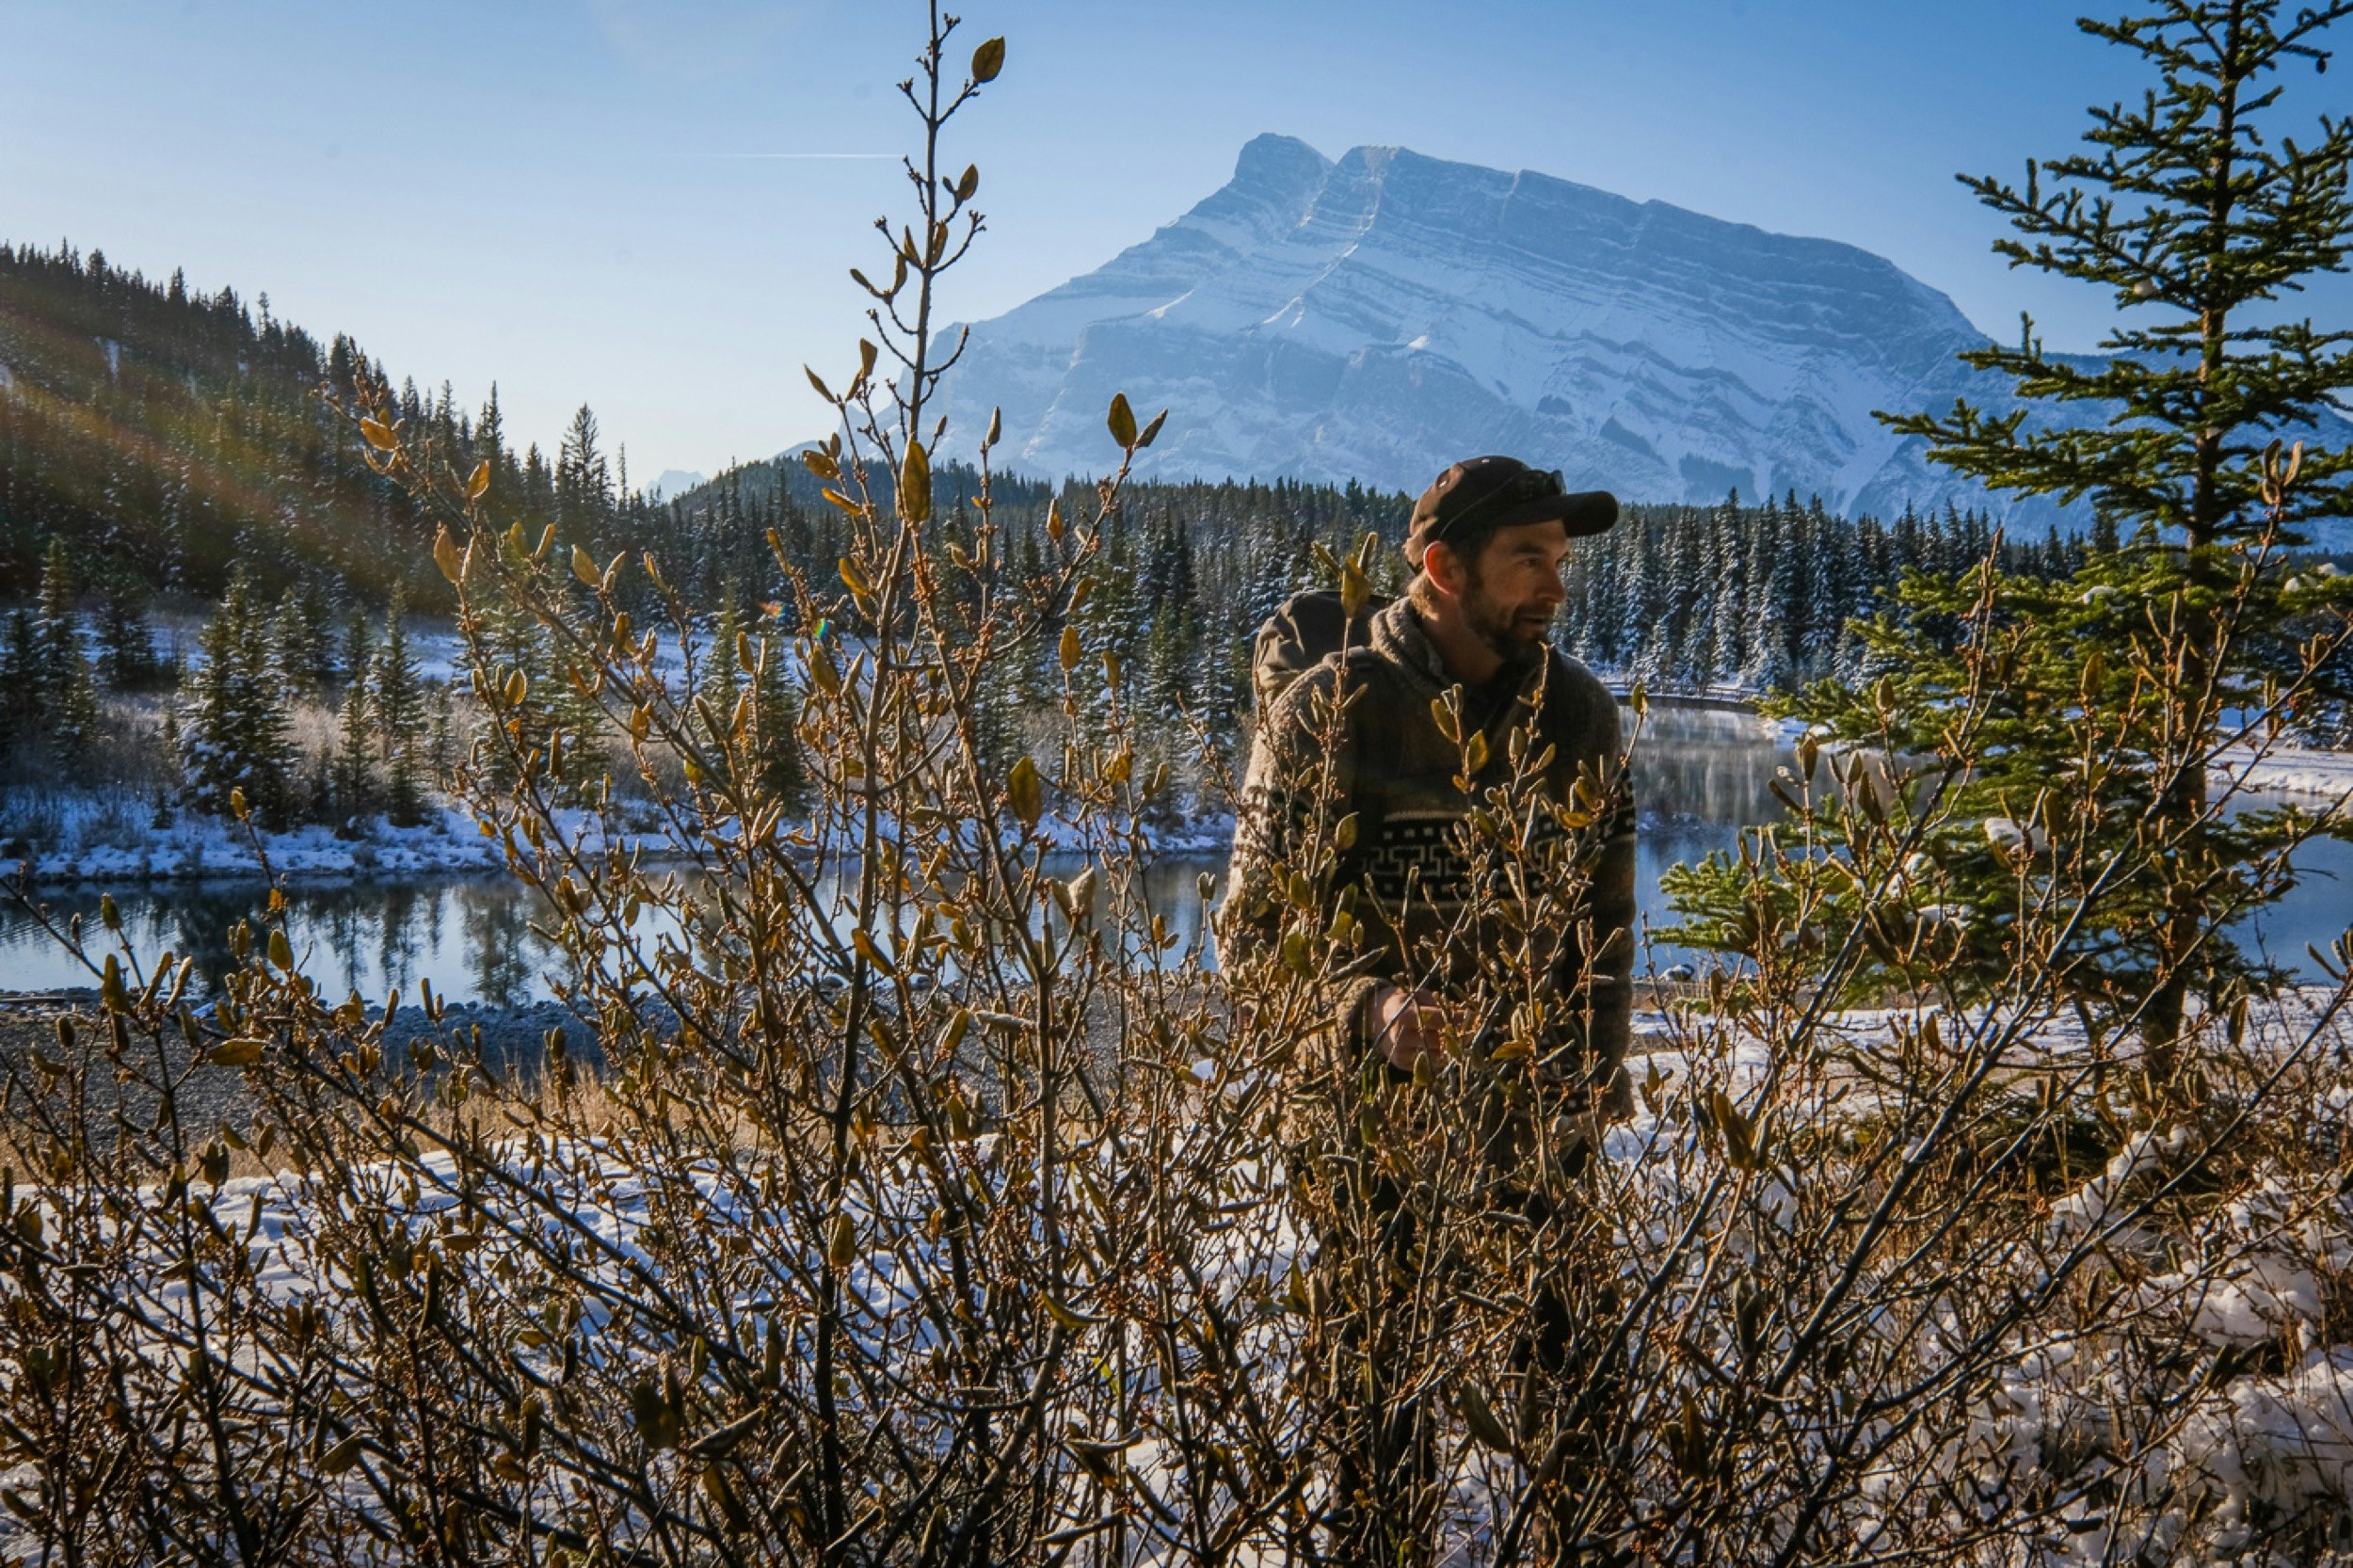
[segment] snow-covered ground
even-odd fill
[[[2129,1302],[2147,1316],[2125,1333],[2083,1334],[2058,1321],[2031,1323],[2007,1350],[1993,1384],[1973,1400],[1967,1431],[1913,1458],[1978,1481],[1986,1497],[2022,1496],[2047,1483],[2065,1496],[2044,1547],[2024,1560],[2052,1568],[2135,1561],[2285,1562],[2282,1558],[2233,1558],[2260,1524],[2318,1512],[2353,1520],[2353,1345],[2329,1304],[2353,1281],[2353,1198],[2326,1168],[2297,1174],[2263,1169],[2236,1197],[2174,1229],[2127,1201],[2196,1154],[2197,1137],[2184,1125],[2133,1134],[2097,1174],[2050,1205],[2045,1234],[2007,1261],[1989,1255],[1978,1285],[2027,1280],[2068,1247],[2088,1247],[2115,1261]],[[2208,1387],[2192,1391],[2178,1429],[2113,1477],[2118,1495],[2062,1471],[2064,1454],[2101,1426],[2107,1401],[2135,1381],[2133,1336],[2177,1334],[2184,1345],[2238,1356],[2216,1362]],[[1639,1114],[1608,1135],[1604,1158],[1628,1212],[1681,1223],[1677,1206],[1715,1160],[1699,1128],[1665,1096],[1644,1095]],[[2305,986],[2253,1010],[2241,1050],[2260,1064],[2303,1063],[2337,1085],[2304,1110],[2318,1136],[2329,1136],[2353,1095],[2342,1077],[2353,1051],[2353,1028],[2328,987]],[[1763,1122],[1772,1055],[1765,1041],[1739,1030],[1708,1042],[1697,1060],[1675,1019],[1658,1015],[1639,1021],[1632,1072],[1669,1083],[1711,1061],[1732,1098]],[[1811,1038],[1831,1054],[1883,1052],[1926,1015],[1877,1009],[1831,1014]],[[2067,1059],[2089,1046],[2078,1022],[2057,1013],[2021,1031],[2010,1059]],[[1792,1223],[1799,1171],[1760,1171],[1759,1214],[1785,1229]],[[1817,1108],[1857,1122],[1877,1114],[1882,1096],[1839,1088]],[[1901,1494],[1911,1481],[1892,1471],[1864,1490]],[[1672,1232],[1657,1228],[1625,1238],[1637,1251]],[[1945,1018],[1956,1035],[1987,1020]]]
[[[238,823],[180,811],[163,827],[125,821],[113,802],[64,795],[48,804],[56,828],[19,861],[40,883],[121,882],[257,874],[264,868],[293,875],[488,870],[504,865],[501,849],[462,811],[445,808],[432,811],[418,826],[397,827],[378,817],[348,838],[318,824],[279,833],[248,831]],[[594,821],[584,817],[572,825],[577,832],[595,834]]]
[[[2353,750],[2339,750],[2279,744],[2260,747],[2249,739],[2226,749],[2216,764],[2223,776],[2253,791],[2313,797],[2344,807],[2353,806]],[[1770,722],[1777,739],[1791,745],[1811,728],[1802,720],[1787,718]]]
[[[2249,787],[2268,792],[2320,797],[2343,807],[2353,803],[2353,752],[2286,746],[2274,746],[2259,757],[2226,758],[2220,765],[2225,773]]]
[[[264,868],[292,877],[488,871],[504,867],[504,853],[468,812],[444,805],[413,827],[399,827],[376,817],[349,833],[318,824],[281,832],[248,832],[242,824],[185,811],[172,811],[168,825],[155,826],[145,809],[113,799],[60,792],[42,798],[40,829],[33,840],[0,858],[0,872],[13,873],[21,864],[36,882],[115,884],[259,874]],[[1233,823],[1229,814],[1145,825],[1144,837],[1157,854],[1221,854],[1231,841]],[[602,824],[588,811],[559,811],[556,832],[592,851],[603,843]],[[1040,826],[1054,849],[1080,854],[1095,847],[1087,836],[1049,814]],[[649,833],[643,843],[658,859],[663,851]]]
[[[1961,1481],[1974,1476],[1989,1503],[2050,1483],[2062,1492],[2042,1544],[2021,1560],[2050,1568],[2120,1561],[2230,1561],[2260,1520],[2353,1503],[2353,1348],[2324,1305],[2353,1272],[2353,1203],[2330,1182],[2265,1176],[2178,1234],[2126,1217],[2120,1194],[2182,1159],[2193,1141],[2180,1128],[2131,1137],[2105,1168],[2051,1206],[2045,1238],[2022,1243],[2020,1281],[2057,1251],[2096,1235],[2099,1252],[2141,1259],[2118,1271],[2139,1319],[2131,1335],[2085,1335],[2036,1322],[2005,1346],[1992,1376],[1971,1397],[1967,1425],[1891,1452]],[[743,1185],[696,1168],[656,1176],[642,1158],[616,1159],[612,1145],[535,1138],[514,1144],[507,1172],[488,1184],[439,1153],[354,1173],[384,1214],[425,1236],[460,1202],[489,1205],[492,1251],[514,1245],[500,1236],[562,1226],[589,1239],[617,1289],[631,1270],[657,1265],[641,1241],[652,1224],[693,1224],[767,1247],[804,1248],[814,1272],[827,1239],[775,1235],[775,1212],[745,1207]],[[1638,1256],[1682,1226],[1724,1154],[1676,1095],[1655,1096],[1605,1143],[1604,1198],[1638,1227],[1622,1240]],[[218,1184],[204,1197],[226,1230],[239,1235],[262,1289],[281,1301],[344,1302],[350,1288],[318,1196],[306,1179],[290,1174]],[[2210,1353],[2268,1345],[2276,1354],[2216,1362],[2208,1386],[2185,1390],[2186,1416],[2104,1485],[2084,1486],[2082,1465],[2068,1458],[2136,1367],[2126,1338],[2166,1331]],[[910,1163],[850,1201],[861,1234],[875,1233],[844,1271],[846,1288],[880,1326],[910,1301],[908,1241],[926,1205],[921,1171]],[[1251,1174],[1252,1217],[1226,1229],[1202,1261],[1229,1284],[1278,1282],[1305,1249],[1284,1218],[1279,1169]],[[1753,1101],[1771,1063],[1761,1040],[1719,1038],[1687,1059],[1682,1022],[1655,1015],[1645,1022],[1662,1071],[1720,1070],[1735,1100]],[[2255,1020],[2246,1048],[2254,1053],[2304,1051],[2320,1030],[2319,1059],[2343,1062],[2353,1041],[2343,1021],[2324,1025],[2327,993],[2308,989]],[[1247,1363],[1273,1368],[1297,1350],[1295,1323],[1279,1314],[1249,1316],[1237,1306]],[[1904,1016],[1875,1012],[1835,1016],[1828,1027],[1849,1048],[1891,1042]],[[1799,1206],[1769,1168],[1743,1224],[1791,1225]],[[1140,1481],[1170,1481],[1158,1441],[1137,1436],[1126,1451]],[[1475,1540],[1486,1473],[1467,1459],[1457,1489]],[[1918,1477],[1866,1478],[1857,1507],[1867,1519],[1878,1496],[1901,1496]],[[168,1320],[186,1288],[159,1274],[137,1290]],[[980,1179],[999,1175],[985,1137],[956,1157]],[[1858,1104],[1832,1099],[1822,1112],[1853,1117]],[[2057,1036],[2040,1044],[2064,1053],[2082,1041]],[[616,1337],[601,1354],[641,1354]],[[1213,1070],[1203,1080],[1209,1095],[1225,1082]],[[0,1538],[24,1528],[0,1515]]]

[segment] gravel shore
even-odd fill
[[[90,1082],[93,1100],[87,1135],[103,1139],[117,1113],[137,1124],[152,1123],[157,1109],[153,1095],[114,1084],[104,1071],[104,1025],[99,1020],[95,990],[0,995],[0,1080],[19,1083],[18,1095],[39,1080],[34,1051],[55,1063],[60,1056],[59,1018],[72,1018],[76,1056],[84,1066],[100,1069]],[[601,1049],[593,1031],[554,1000],[512,1007],[462,1003],[449,1005],[436,1028],[414,1004],[399,1009],[387,1034],[388,1062],[401,1062],[408,1044],[424,1037],[472,1047],[472,1032],[478,1029],[484,1056],[527,1073],[541,1060],[549,1029],[562,1029],[571,1059],[587,1066],[601,1063]],[[164,1032],[166,1069],[173,1075],[187,1073],[180,1108],[192,1131],[208,1132],[222,1122],[241,1128],[250,1120],[251,1106],[242,1073],[232,1068],[191,1067],[184,1039],[175,1028]],[[22,1104],[11,1104],[8,1118],[21,1125],[25,1115]]]

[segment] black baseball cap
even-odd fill
[[[1417,567],[1431,543],[1454,544],[1504,528],[1558,520],[1572,537],[1601,534],[1614,525],[1620,509],[1615,496],[1606,491],[1569,492],[1559,471],[1538,471],[1509,456],[1484,456],[1457,462],[1438,477],[1415,504],[1403,552]]]

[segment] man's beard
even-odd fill
[[[1552,617],[1517,619],[1483,590],[1483,585],[1473,573],[1463,600],[1465,618],[1471,631],[1508,665],[1521,664],[1539,655],[1546,644]]]

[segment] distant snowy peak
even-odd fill
[[[1976,504],[2038,527],[2052,508],[1992,502],[1874,421],[1873,410],[1945,410],[1961,394],[1998,410],[2014,406],[2003,384],[1960,364],[1956,354],[1988,341],[1945,296],[1868,251],[1831,241],[1786,236],[1537,174],[1444,162],[1400,148],[1358,147],[1334,161],[1293,137],[1263,135],[1243,147],[1232,181],[1180,217],[1101,266],[974,328],[941,410],[968,432],[1002,407],[1008,462],[1046,475],[1099,472],[1112,459],[1102,411],[1119,391],[1144,414],[1167,406],[1168,425],[1137,467],[1145,477],[1282,476],[1417,490],[1458,456],[1500,450],[1565,470],[1573,487],[1607,487],[1632,500],[1713,502],[1736,487],[1747,497],[1796,489],[1847,514]]]
[[[702,473],[672,469],[664,471],[646,489],[645,494],[649,501],[659,504],[696,488],[708,482]]]

